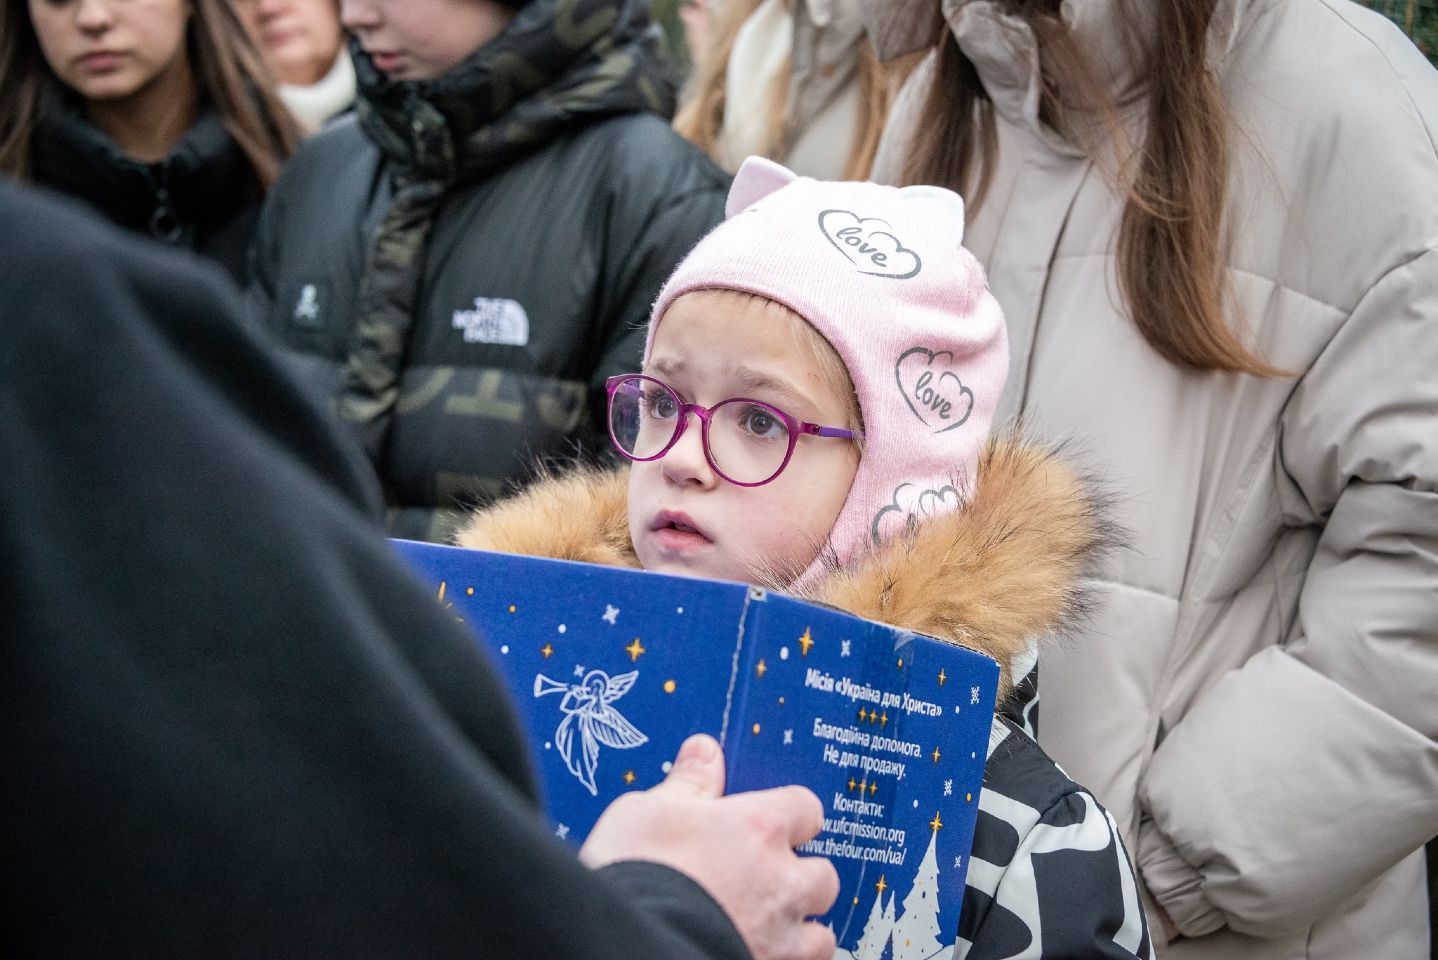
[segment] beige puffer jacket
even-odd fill
[[[1136,537],[1136,548],[1118,559],[1104,606],[1084,638],[1045,658],[1040,740],[1072,777],[1090,786],[1119,821],[1148,891],[1185,933],[1163,956],[1212,960],[1413,960],[1427,955],[1426,893],[1419,848],[1438,827],[1438,74],[1391,23],[1345,0],[1220,0],[1209,42],[1235,129],[1229,209],[1231,277],[1239,316],[1261,356],[1300,375],[1291,381],[1181,371],[1150,349],[1122,308],[1113,252],[1122,204],[1100,170],[1037,120],[1033,34],[980,0],[943,0],[948,25],[978,69],[1001,117],[996,185],[965,233],[1007,315],[1013,360],[1005,408],[1052,438],[1075,438],[1093,465],[1124,494],[1118,518]],[[1064,9],[1123,95],[1134,74],[1117,41],[1115,0],[1067,0]],[[878,179],[891,179],[932,73],[921,68],[902,96],[881,151]]]

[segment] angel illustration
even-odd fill
[[[556,731],[554,741],[568,768],[594,796],[598,793],[595,779],[600,745],[623,749],[635,748],[649,740],[611,705],[630,690],[638,676],[638,670],[612,677],[602,670],[590,670],[578,684],[567,684],[555,681],[541,674],[535,677],[534,697],[563,692],[560,710],[565,714]],[[579,748],[575,749],[576,726],[578,730]]]

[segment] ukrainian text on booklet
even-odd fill
[[[992,658],[746,585],[396,540],[397,549],[433,586],[438,600],[474,630],[503,674],[534,746],[547,811],[557,835],[578,846],[614,797],[660,783],[685,737],[707,731],[724,744],[729,792],[799,783],[812,789],[825,804],[824,831],[799,851],[828,857],[839,871],[842,894],[825,919],[837,934],[841,957],[946,958],[955,940],[999,674]]]

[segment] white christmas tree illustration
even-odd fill
[[[881,889],[876,897],[869,917],[860,940],[853,954],[855,960],[879,960],[889,939],[894,926],[894,897],[890,897],[886,903]]]
[[[928,960],[946,949],[938,939],[939,932],[938,867],[936,849],[937,833],[942,824],[937,815],[931,825],[931,839],[925,855],[918,868],[914,883],[903,902],[903,913],[894,925],[892,935],[894,960]]]

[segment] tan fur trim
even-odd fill
[[[1010,437],[990,441],[979,463],[975,493],[960,510],[925,522],[908,535],[829,573],[805,598],[869,619],[963,646],[993,657],[1001,666],[1000,704],[1012,688],[1011,665],[1036,643],[1057,634],[1087,611],[1082,582],[1114,540],[1103,516],[1103,504],[1084,479],[1046,449]],[[627,525],[627,469],[609,473],[590,469],[540,480],[518,496],[477,513],[455,537],[458,546],[637,568]]]
[[[1081,610],[1080,579],[1109,541],[1095,502],[1081,478],[1046,450],[1010,440],[990,441],[979,463],[975,494],[961,510],[926,522],[910,534],[828,576],[806,597],[873,620],[971,648],[995,658],[1002,667],[1000,703],[1012,687],[1009,665],[1037,641],[1053,634]]]
[[[457,532],[453,542],[459,547],[514,553],[622,567],[639,567],[628,532],[627,515],[628,470],[580,469],[561,476],[545,476],[518,495],[475,513]]]

